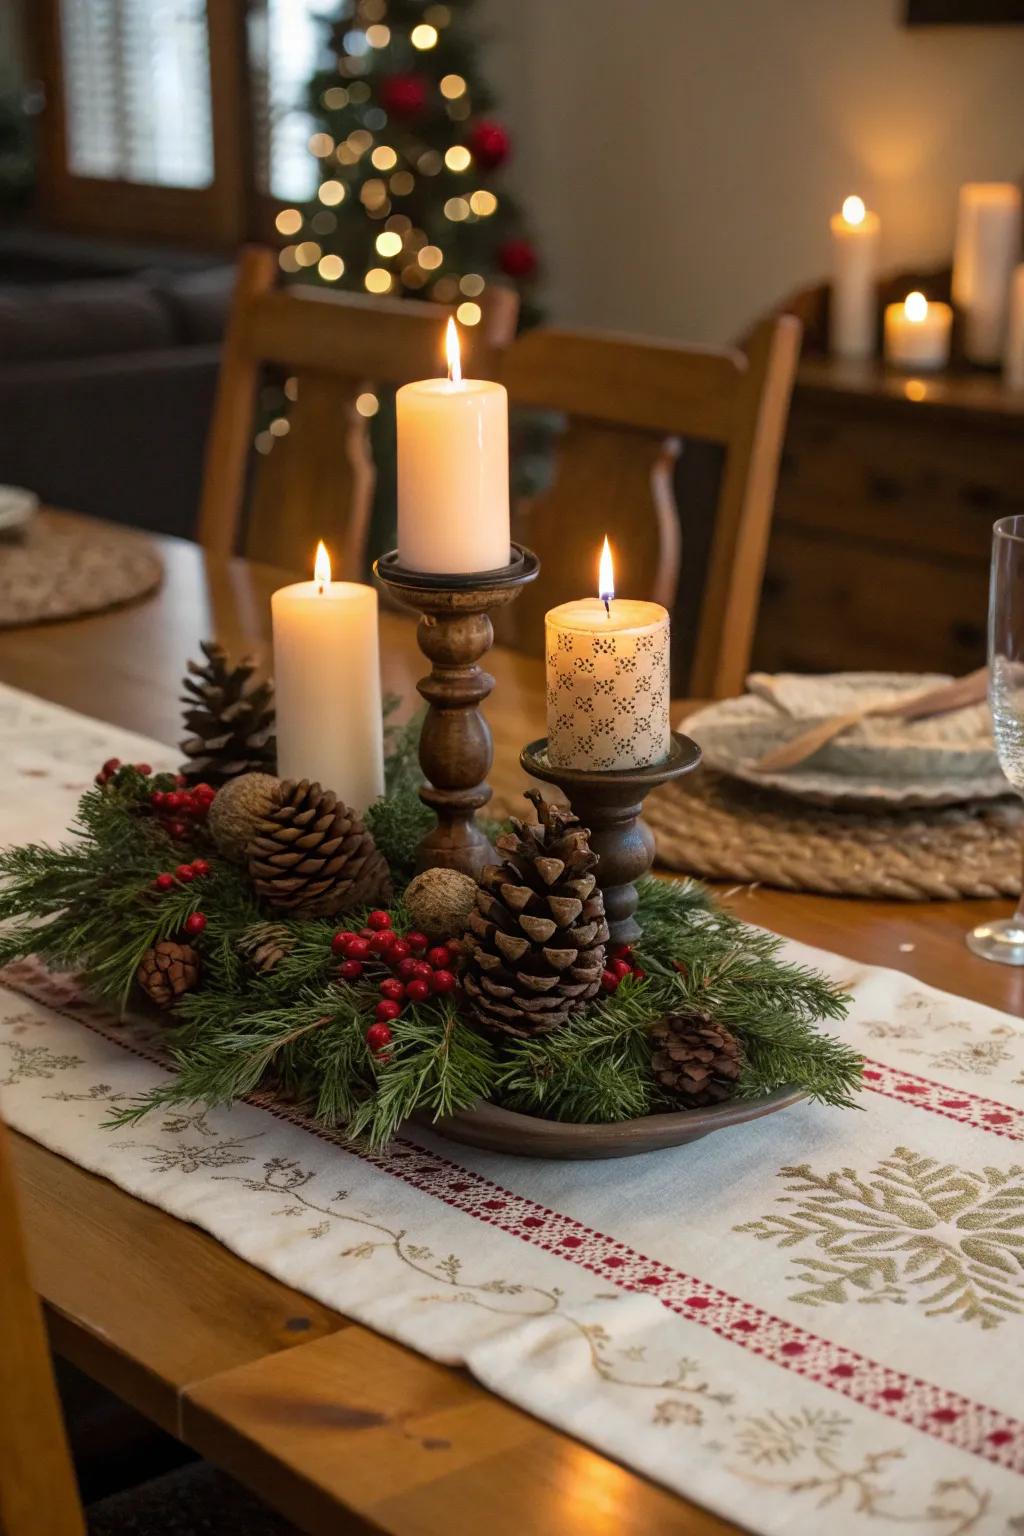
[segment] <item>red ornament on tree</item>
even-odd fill
[[[469,135],[469,146],[478,164],[485,169],[494,169],[500,166],[508,157],[511,147],[510,137],[504,126],[496,121],[483,119],[474,122]]]
[[[422,112],[426,104],[428,85],[425,77],[415,73],[401,73],[385,77],[379,84],[378,97],[381,105],[390,116],[406,120],[414,118]]]
[[[499,248],[498,257],[502,271],[511,278],[519,280],[528,278],[536,272],[538,263],[537,253],[531,242],[524,238],[514,238],[505,241]]]

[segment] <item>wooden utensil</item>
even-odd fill
[[[790,769],[805,761],[849,728],[868,717],[877,716],[914,720],[956,711],[984,700],[987,691],[988,669],[982,668],[949,684],[835,716],[818,724],[779,747],[771,750],[753,765],[757,772],[778,772]]]

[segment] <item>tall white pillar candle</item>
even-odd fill
[[[454,323],[449,321],[449,377],[408,383],[397,391],[398,517],[398,546],[400,563],[421,573],[462,574],[495,570],[510,562],[507,393],[499,383],[462,378]]]
[[[1006,385],[1012,390],[1024,391],[1024,262],[1015,268],[1011,282],[1007,338],[1004,361]]]
[[[860,197],[852,196],[845,199],[841,213],[832,216],[830,221],[833,275],[830,310],[830,347],[833,354],[843,358],[865,358],[875,354],[877,339],[877,313],[876,282],[880,236],[880,221],[877,214],[868,211]]]
[[[553,766],[608,771],[640,768],[665,761],[671,750],[670,718],[669,614],[657,603],[614,598],[610,570],[610,555],[606,539],[600,587],[603,596],[565,603],[546,613],[547,756]]]
[[[330,580],[330,565],[321,544],[314,580],[286,586],[271,595],[279,773],[282,778],[316,780],[356,812],[363,813],[384,791],[383,734],[376,590],[363,584]]]
[[[952,281],[953,303],[963,314],[963,347],[968,360],[983,364],[999,364],[1004,346],[1011,273],[1021,254],[1021,190],[1012,183],[968,183],[960,188]]]
[[[945,367],[949,359],[953,315],[951,307],[945,303],[929,302],[921,292],[911,292],[904,302],[886,306],[884,328],[885,360],[891,366],[914,372],[934,371]]]

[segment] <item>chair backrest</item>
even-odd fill
[[[85,1526],[65,1434],[39,1303],[31,1284],[18,1217],[9,1135],[0,1121],[0,1530],[7,1536],[84,1536]]]
[[[686,507],[675,506],[674,467],[681,440],[718,445],[724,455],[706,562],[696,585],[702,596],[689,677],[673,680],[693,697],[721,697],[742,691],[756,623],[780,455],[800,343],[800,323],[789,315],[765,321],[753,333],[746,353],[540,328],[524,333],[495,358],[513,405],[559,412],[568,418],[549,486],[517,509],[513,535],[541,556],[542,576],[504,615],[500,638],[529,651],[543,651],[543,613],[556,603],[595,592],[597,559],[603,535],[608,534],[616,556],[616,588],[624,595],[654,599],[672,610],[688,553]]]
[[[298,285],[278,288],[279,266],[273,250],[250,246],[241,255],[207,446],[198,529],[199,542],[216,555],[232,554],[239,539],[251,460],[258,391],[267,365],[276,366],[294,380],[294,402],[288,410],[288,433],[257,466],[246,530],[245,552],[254,558],[296,570],[305,568],[318,537],[329,542],[337,576],[358,579],[362,571],[375,480],[365,421],[355,408],[356,398],[373,385],[390,386],[439,373],[446,307],[414,300],[389,300]],[[512,290],[494,285],[484,294],[482,324],[462,335],[471,368],[485,378],[494,375],[493,351],[514,336],[519,302]]]

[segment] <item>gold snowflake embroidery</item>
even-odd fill
[[[987,1330],[1024,1311],[1024,1168],[964,1170],[899,1147],[865,1178],[849,1167],[820,1176],[807,1164],[780,1169],[780,1176],[792,1180],[778,1202],[793,1209],[735,1228],[788,1248],[804,1248],[795,1276],[805,1287],[790,1299],[811,1306],[848,1303],[918,1303],[927,1316],[954,1314]],[[808,1247],[823,1256],[808,1256]]]

